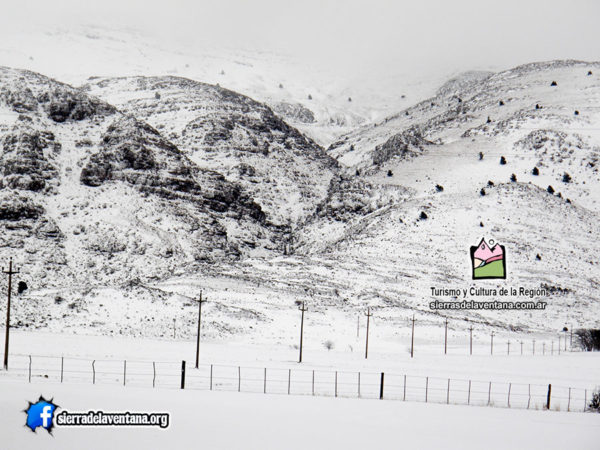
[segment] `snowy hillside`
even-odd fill
[[[15,315],[17,322],[51,330],[68,329],[109,334],[168,336],[176,322],[182,336],[193,335],[196,309],[193,299],[201,288],[209,298],[207,334],[213,338],[241,336],[258,341],[286,339],[295,326],[296,301],[311,303],[313,332],[320,337],[336,333],[340,341],[352,342],[356,314],[370,305],[379,318],[385,340],[405,332],[408,318],[415,312],[421,324],[439,327],[441,313],[429,309],[432,288],[471,286],[469,248],[485,236],[507,246],[507,285],[548,291],[546,311],[456,311],[457,330],[470,326],[520,332],[557,330],[568,321],[584,326],[591,323],[598,306],[598,165],[600,138],[595,102],[600,97],[599,64],[565,62],[531,64],[496,74],[476,72],[451,80],[433,97],[372,126],[360,128],[330,147],[329,155],[263,104],[224,88],[177,77],[143,77],[91,78],[80,91],[29,72],[4,69],[2,87],[3,149],[5,198],[2,204],[5,230],[3,257],[14,255],[30,287]],[[12,170],[15,150],[27,167]],[[502,285],[491,280],[480,284],[489,288]]]

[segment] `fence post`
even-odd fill
[[[471,389],[471,380],[469,380],[468,387],[468,405],[470,405]]]
[[[404,375],[403,390],[403,401],[407,400],[406,399],[406,375]]]
[[[61,383],[63,383],[64,371],[64,356],[62,356],[61,359]]]
[[[531,386],[529,383],[528,388],[528,400],[527,409],[531,408],[530,407],[531,395]]]
[[[425,396],[425,401],[427,404],[428,398],[428,377],[426,377],[426,381]]]
[[[124,360],[124,373],[123,384],[125,387],[126,383],[126,360]]]
[[[569,387],[568,392],[568,401],[567,412],[571,411],[570,410],[571,393],[571,387]]]
[[[291,385],[291,369],[289,369],[288,372],[288,395],[290,395]],[[336,379],[337,377],[337,372],[336,374]]]
[[[384,397],[384,372],[381,372],[380,385],[380,399],[383,399]]]
[[[450,378],[448,379],[447,392],[447,404],[449,404],[449,400],[450,384]]]
[[[95,372],[95,361],[94,359],[92,363],[93,377],[93,384],[95,384],[95,377],[96,379]]]
[[[335,397],[339,396],[338,395],[338,373],[339,372],[335,371]]]
[[[266,394],[267,377],[267,370],[268,369],[264,368],[264,394]]]
[[[508,400],[507,405],[508,403],[508,408],[510,408],[510,402],[511,386],[513,384],[509,383],[508,394]]]
[[[210,389],[212,392],[213,388],[213,364],[211,364],[210,369]]]
[[[548,410],[550,410],[551,398],[551,384],[549,384],[548,387],[547,399],[546,408]]]
[[[31,383],[31,373],[32,359],[31,355],[29,355],[29,383]]]
[[[490,405],[491,401],[491,391],[492,383],[490,380],[489,384],[488,395],[488,405]]]
[[[153,388],[155,387],[156,373],[155,361],[154,363],[153,361],[153,383],[152,381]]]
[[[241,368],[242,367],[238,366],[238,392],[241,392]],[[288,395],[289,393],[289,383],[288,385]]]
[[[186,361],[184,360],[182,360],[181,371],[181,389],[185,389],[185,377],[186,365]]]

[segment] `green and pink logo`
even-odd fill
[[[506,279],[506,254],[505,247],[496,243],[491,239],[488,244],[483,237],[478,245],[470,247],[470,253],[472,264],[472,280],[483,279]]]

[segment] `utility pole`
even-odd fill
[[[444,350],[444,354],[447,354],[447,347],[448,329],[448,318],[445,318],[445,335]]]
[[[372,314],[370,311],[370,307],[368,307],[365,315],[367,316],[367,320],[366,337],[365,357],[366,360],[368,357],[368,348],[369,328],[369,320],[372,315]]]
[[[508,340],[507,343],[507,355],[510,355],[510,340]]]
[[[491,355],[493,355],[493,343],[494,333],[492,330],[491,335]]]
[[[472,355],[473,339],[473,326],[470,326],[469,330],[470,332],[470,346],[469,344],[470,350],[470,355]]]
[[[520,343],[521,355],[523,355],[523,342],[521,339]]]
[[[7,272],[2,266],[2,272],[8,275],[8,290],[7,313],[6,321],[5,338],[4,363],[4,369],[8,370],[9,339],[10,319],[11,294],[12,286],[12,274],[17,274],[21,271],[19,269],[13,270],[12,256],[9,261],[9,268]]]
[[[200,294],[198,302],[199,306],[198,314],[197,335],[196,361],[195,368],[198,369],[199,367],[199,359],[200,341],[201,325],[202,303],[206,303],[206,300],[203,300],[202,295],[202,291],[200,291]]]
[[[413,318],[411,319],[412,323],[412,327],[411,342],[411,358],[413,358],[414,352],[414,336],[415,320],[416,320],[414,315],[413,313]]]
[[[305,305],[304,300],[299,308],[301,312],[301,328],[300,337],[299,358],[299,363],[303,362],[302,361],[303,340],[303,331],[304,317],[304,313],[309,309],[305,307]]]

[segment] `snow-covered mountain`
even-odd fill
[[[175,316],[185,335],[194,331],[195,307],[190,300],[201,287],[211,299],[209,333],[214,336],[250,334],[258,340],[283,335],[290,325],[288,317],[297,300],[310,301],[316,334],[353,329],[357,311],[370,305],[390,332],[403,326],[416,310],[421,323],[437,323],[440,313],[430,310],[431,287],[468,287],[472,282],[469,249],[484,237],[506,246],[507,281],[480,281],[484,287],[515,286],[549,291],[545,312],[458,311],[451,315],[464,322],[515,330],[556,329],[569,320],[581,326],[590,323],[598,306],[598,228],[600,117],[595,105],[600,97],[600,64],[569,61],[532,64],[497,73],[471,72],[445,83],[434,97],[343,136],[326,151],[279,117],[270,107],[228,89],[175,76],[138,76],[90,78],[78,90],[31,72],[3,68],[1,84],[2,131],[4,258],[14,254],[30,287],[27,304],[15,313],[23,325],[78,328],[89,323],[101,333],[166,335]],[[288,106],[285,112],[310,123],[310,113]]]

